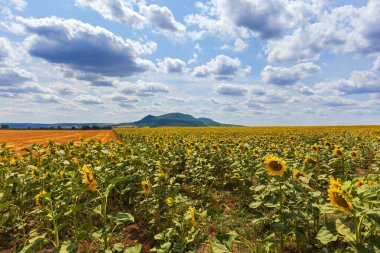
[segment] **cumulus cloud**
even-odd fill
[[[182,73],[184,72],[186,67],[186,63],[180,59],[170,58],[165,58],[161,61],[159,61],[158,65],[162,73]]]
[[[171,31],[177,33],[177,32],[182,33],[186,30],[185,26],[175,20],[173,13],[165,6],[160,7],[160,6],[153,4],[155,5],[144,6],[143,4],[141,7],[141,12],[146,18],[151,25],[160,29],[163,30]]]
[[[9,86],[21,84],[26,82],[35,80],[35,76],[31,73],[23,69],[17,68],[0,68],[0,86]]]
[[[332,107],[342,107],[353,106],[357,104],[358,103],[353,100],[335,96],[328,96],[326,97],[320,97],[320,101],[322,105]]]
[[[1,4],[0,10],[6,8],[13,8],[19,11],[20,11],[24,10],[27,5],[27,0],[0,0],[0,6]]]
[[[267,66],[262,70],[261,75],[263,81],[267,83],[271,83],[272,84],[285,86],[286,85],[292,85],[312,74],[319,72],[321,68],[317,65],[310,62],[298,64],[288,68],[286,67],[277,67]]]
[[[288,35],[278,40],[269,40],[266,50],[269,62],[297,61],[314,60],[318,59],[321,52],[327,50],[336,53],[352,53],[368,55],[380,52],[380,32],[377,15],[380,11],[380,2],[375,0],[369,0],[367,5],[357,8],[352,5],[347,5],[334,8],[327,10],[320,16],[316,22],[311,22],[295,29]]]
[[[161,83],[139,81],[134,84],[130,83],[125,84],[124,86],[126,86],[120,92],[126,95],[136,95],[142,97],[154,96],[154,95],[162,93],[168,93],[170,92],[169,88],[165,85]]]
[[[219,94],[229,96],[243,96],[247,94],[248,93],[248,89],[242,86],[233,84],[220,84],[215,87],[215,91]]]
[[[38,103],[51,103],[55,104],[59,103],[60,99],[55,95],[51,94],[37,94],[35,97],[35,101]]]
[[[32,34],[27,40],[27,48],[31,56],[42,58],[49,62],[54,63],[63,64],[77,70],[109,76],[128,76],[147,71],[154,68],[154,65],[149,61],[139,58],[143,54],[152,53],[156,47],[156,43],[149,43],[145,45],[129,40],[124,40],[103,28],[90,25],[74,19],[67,20],[55,17],[35,19],[29,19],[19,18],[19,20],[24,26],[26,32]]]
[[[237,58],[233,58],[223,55],[218,55],[210,61],[203,65],[197,66],[194,70],[192,74],[197,77],[207,77],[211,75],[215,77],[218,80],[230,80],[237,76],[243,76],[249,73],[251,69],[251,66],[241,67],[241,61]]]
[[[103,103],[101,99],[98,98],[91,95],[81,95],[76,97],[75,96],[74,101],[75,101],[85,105],[94,105],[101,104]]]
[[[340,79],[328,82],[322,82],[315,85],[313,89],[323,92],[329,93],[336,90],[344,94],[355,94],[372,93],[376,93],[380,92],[380,81],[376,73],[369,71],[354,71],[349,79]]]
[[[155,4],[151,5],[145,5],[145,1],[125,0],[76,0],[76,4],[79,6],[90,8],[100,14],[103,18],[128,25],[135,29],[141,29],[146,26],[150,26],[167,35],[171,34],[180,34],[185,32],[186,28],[185,26],[177,21],[170,9],[165,6],[159,6]]]

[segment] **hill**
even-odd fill
[[[175,126],[232,126],[232,125],[216,122],[211,119],[207,118],[196,118],[188,114],[176,113],[171,113],[158,116],[149,115],[145,117],[138,121],[124,124],[121,125],[131,125],[139,127],[152,127]]]

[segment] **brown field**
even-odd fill
[[[81,138],[87,139],[92,138],[99,139],[104,141],[114,140],[118,138],[112,130],[48,130],[0,130],[0,144],[7,143],[7,147],[9,147],[17,150],[23,147],[33,144],[47,144],[51,140],[58,143],[66,143],[72,140],[77,141]]]

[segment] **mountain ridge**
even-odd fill
[[[234,126],[230,124],[225,124],[217,122],[209,118],[202,117],[200,118],[196,118],[189,114],[180,113],[176,112],[174,113],[169,113],[157,116],[148,115],[137,121],[128,123],[123,123],[130,126],[145,127],[152,127],[173,126]]]

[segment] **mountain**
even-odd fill
[[[176,113],[170,113],[159,116],[148,115],[138,121],[124,124],[120,125],[130,125],[140,127],[152,127],[173,126],[231,126],[233,125],[219,123],[212,120],[208,118],[196,118],[188,114]]]

